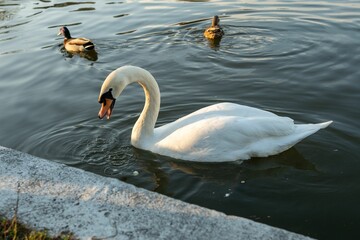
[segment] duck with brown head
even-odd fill
[[[220,20],[218,16],[216,15],[215,15],[212,20],[212,22],[211,26],[207,28],[204,32],[204,36],[208,39],[212,40],[216,39],[220,39],[224,34],[224,32],[220,25],[219,24]]]
[[[70,33],[69,29],[66,27],[64,26],[60,28],[58,35],[63,35],[64,37],[64,46],[67,51],[70,52],[78,53],[79,52],[91,51],[95,49],[95,45],[89,39],[81,37],[79,38],[73,38]]]

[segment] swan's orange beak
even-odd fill
[[[115,100],[111,99],[109,99],[105,98],[105,99],[102,103],[101,108],[98,114],[98,116],[101,120],[106,114],[108,120],[109,119],[110,119],[115,102]]]

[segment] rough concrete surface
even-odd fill
[[[12,218],[18,200],[18,220],[34,229],[47,229],[49,234],[57,235],[63,232],[72,232],[75,237],[82,239],[277,239],[309,239],[307,237],[245,219],[240,217],[228,216],[222,213],[180,201],[124,183],[116,179],[104,177],[75,168],[38,158],[33,156],[0,146],[0,214]]]

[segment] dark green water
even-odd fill
[[[99,1],[30,1],[0,0],[0,145],[111,177],[185,201],[221,211],[227,214],[240,216],[320,239],[355,239],[359,238],[360,214],[360,126],[359,122],[360,112],[360,1],[259,1]],[[220,164],[198,164],[171,159],[135,149],[130,144],[131,129],[144,104],[143,90],[132,84],[117,101],[112,119],[107,121],[97,119],[99,106],[97,99],[101,84],[107,74],[118,67],[126,64],[137,65],[149,70],[158,81],[163,96],[158,125],[170,122],[197,109],[217,102],[228,101],[260,108],[293,118],[297,123],[310,123],[334,120],[333,124],[301,142],[291,149],[277,156]],[[62,39],[56,36],[61,25],[67,25],[73,35],[91,38],[96,45],[98,55],[96,60],[66,53],[62,47]],[[225,35],[219,45],[213,45],[203,38],[202,32],[210,23],[210,18],[216,14],[220,16]]]

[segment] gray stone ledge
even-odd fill
[[[63,232],[73,232],[76,238],[85,239],[225,239],[290,239],[297,240],[310,238],[239,217],[229,216],[219,212],[190,204],[133,186],[115,179],[103,177],[86,171],[32,156],[24,153],[0,146],[0,214],[12,218],[18,195],[19,197],[18,219],[23,223],[37,230],[47,229],[50,234],[57,235]]]

